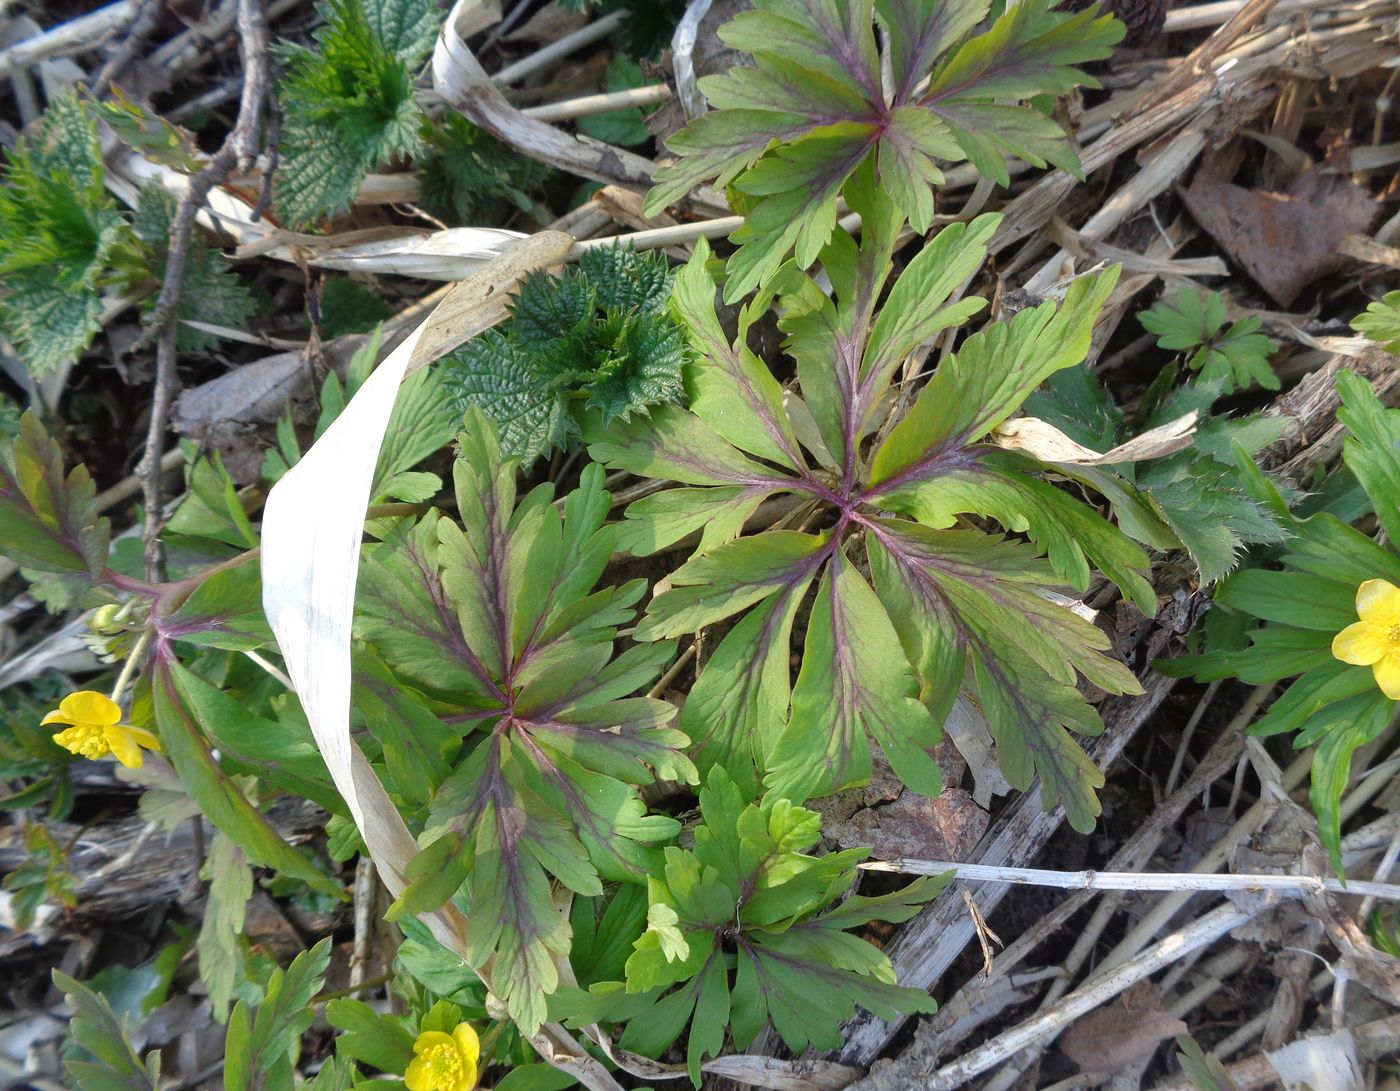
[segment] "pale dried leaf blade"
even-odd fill
[[[1197,413],[1193,412],[1150,430],[1104,453],[1096,452],[1080,444],[1050,423],[1035,417],[1020,417],[1006,422],[993,431],[992,439],[1000,446],[1022,451],[1044,462],[1086,465],[1108,465],[1145,460],[1170,454],[1190,446],[1196,427]]]
[[[386,884],[396,896],[405,888],[404,868],[417,849],[413,837],[349,733],[351,624],[364,516],[381,443],[403,374],[470,336],[480,324],[470,316],[482,312],[499,315],[510,287],[524,274],[560,258],[571,240],[554,233],[537,243],[527,240],[450,293],[432,316],[385,359],[326,432],[269,494],[263,523],[262,568],[264,607],[319,750]],[[428,924],[449,949],[462,950],[463,918],[455,911],[433,915]]]
[[[1331,1034],[1302,1038],[1265,1054],[1287,1091],[1302,1091],[1306,1087],[1316,1091],[1360,1091],[1364,1084],[1351,1030],[1343,1029]]]

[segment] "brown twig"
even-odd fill
[[[103,65],[92,85],[92,96],[99,100],[107,95],[113,83],[124,75],[126,71],[138,58],[157,26],[165,7],[165,0],[143,0],[127,29],[121,45]]]
[[[197,213],[212,189],[236,167],[248,170],[257,153],[263,112],[269,85],[267,28],[261,0],[238,0],[237,26],[244,67],[244,82],[236,123],[223,144],[204,169],[194,176],[179,203],[172,226],[164,281],[147,328],[157,342],[155,383],[145,450],[137,471],[142,481],[145,510],[144,543],[148,579],[159,579],[163,565],[159,537],[161,525],[160,457],[176,380],[176,342],[179,306],[189,245]]]

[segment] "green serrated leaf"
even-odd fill
[[[1045,0],[1015,5],[978,32],[989,5],[982,0],[963,0],[934,6],[929,0],[875,0],[807,5],[781,0],[761,0],[719,30],[728,46],[753,54],[756,63],[701,80],[712,109],[666,142],[679,161],[661,171],[646,208],[655,213],[707,178],[755,197],[733,240],[741,246],[730,263],[725,298],[734,301],[771,279],[791,249],[800,268],[811,265],[834,232],[836,198],[853,174],[868,164],[916,231],[926,231],[933,220],[932,187],[942,182],[941,164],[967,158],[986,176],[1005,185],[1009,178],[1003,155],[1077,170],[1078,162],[1057,123],[1023,102],[1042,94],[1059,94],[1091,81],[1073,66],[1106,56],[1123,32],[1121,24],[1092,10],[1075,14],[1054,11]],[[891,51],[892,94],[887,98],[875,36],[876,20],[900,44]]]

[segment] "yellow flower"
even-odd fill
[[[139,768],[143,763],[142,747],[153,750],[160,750],[159,740],[149,731],[121,723],[122,713],[119,704],[97,691],[79,691],[64,698],[58,710],[48,712],[41,724],[72,724],[54,736],[55,743],[76,754],[94,761],[113,754],[126,768]]]
[[[1374,579],[1363,582],[1357,590],[1356,607],[1360,620],[1344,629],[1333,638],[1332,655],[1345,663],[1371,666],[1376,683],[1385,695],[1392,700],[1400,700],[1400,589],[1386,580]]]
[[[405,1083],[409,1091],[469,1091],[476,1086],[480,1045],[476,1031],[467,1023],[459,1023],[450,1035],[441,1031],[427,1031],[420,1034],[414,1044],[415,1059],[409,1064],[405,1076]]]

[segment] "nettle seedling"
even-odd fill
[[[1069,733],[1098,734],[1102,721],[1075,686],[1080,675],[1112,694],[1141,692],[1133,674],[1110,656],[1104,632],[1041,594],[1054,584],[1087,588],[1092,561],[1151,616],[1156,608],[1143,551],[1091,508],[1040,478],[1041,463],[986,441],[1047,376],[1083,360],[1097,315],[1117,276],[1112,272],[1075,280],[1061,305],[1046,303],[972,334],[936,371],[904,418],[885,434],[899,366],[917,347],[981,310],[985,301],[954,294],[980,267],[998,216],[950,225],[912,259],[881,302],[902,217],[866,168],[846,187],[846,199],[863,217],[861,245],[839,227],[822,257],[836,300],[792,266],[740,313],[737,341],[722,332],[704,246],[678,276],[674,305],[687,323],[698,361],[686,371],[690,408],[661,407],[649,418],[590,435],[592,457],[612,467],[681,484],[630,505],[618,542],[638,554],[656,553],[701,530],[699,552],[671,576],[635,632],[639,641],[667,640],[735,618],[688,693],[680,722],[703,772],[721,764],[749,790],[760,775],[769,792],[797,801],[866,780],[872,771],[868,737],[878,743],[905,784],[928,796],[941,790],[938,768],[928,753],[960,688],[970,689],[987,714],[1007,778],[1019,788],[1042,776],[1047,807],[1062,802],[1076,829],[1092,829],[1102,777]],[[748,331],[769,305],[774,291],[798,385],[787,391],[747,346]],[[743,526],[765,500],[787,495],[798,509],[784,525],[745,536]],[[796,686],[789,680],[790,638],[800,607],[815,586]],[[965,513],[986,517],[1030,537],[1030,543],[959,521]]]

